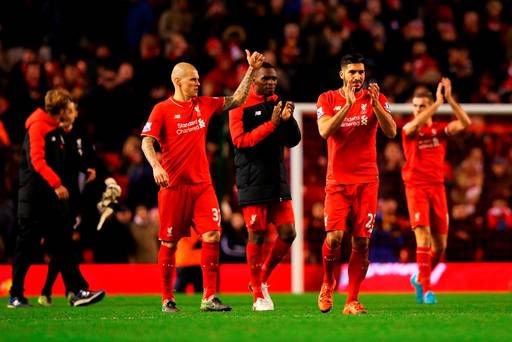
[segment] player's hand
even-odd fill
[[[86,184],[87,183],[94,181],[96,177],[96,170],[93,168],[87,168],[86,172],[87,172]]]
[[[287,101],[283,110],[281,114],[281,120],[285,122],[289,120],[293,115],[294,110],[295,106],[293,102]]]
[[[371,98],[371,102],[372,106],[374,106],[378,103],[380,94],[380,89],[377,83],[370,83],[369,86],[368,90],[369,90]]]
[[[351,84],[344,86],[343,89],[347,105],[351,106],[356,102],[355,91],[355,87]]]
[[[441,82],[439,82],[437,87],[436,94],[436,103],[438,104],[442,104],[444,101],[443,94],[443,90],[444,84],[441,80]],[[446,86],[445,88],[445,93],[446,91]]]
[[[153,174],[156,184],[160,186],[161,187],[167,187],[169,184],[169,177],[167,173],[161,165],[158,165],[153,168]]]
[[[54,189],[55,193],[57,196],[59,200],[68,200],[69,198],[69,193],[67,189],[67,188],[62,185],[60,185],[60,186]]]
[[[447,100],[451,100],[452,98],[452,87],[451,80],[448,78],[442,78],[441,83],[443,84],[444,88],[444,95]]]
[[[271,118],[271,122],[275,124],[274,125],[278,126],[281,120],[282,106],[282,101],[279,101],[277,105],[274,107],[273,112]]]
[[[264,61],[264,56],[260,53],[256,51],[251,54],[249,50],[246,49],[245,51],[247,56],[247,60],[249,65],[256,70],[260,68],[262,65]]]

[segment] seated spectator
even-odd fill
[[[492,202],[492,206],[487,210],[487,230],[495,230],[499,231],[512,230],[512,210],[508,204],[505,197],[499,197],[495,198]]]

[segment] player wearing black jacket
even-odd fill
[[[236,181],[238,190],[238,199],[243,212],[249,235],[247,246],[247,259],[251,272],[251,285],[254,295],[253,310],[258,311],[274,310],[273,303],[268,293],[268,279],[272,271],[287,253],[295,237],[294,217],[291,202],[290,188],[287,181],[287,171],[284,164],[284,149],[296,146],[301,141],[301,134],[297,123],[293,117],[294,103],[280,101],[275,93],[277,82],[277,71],[272,65],[265,63],[256,75],[248,97],[244,105],[230,112],[230,130],[235,152]],[[269,232],[269,225],[275,225],[278,235],[273,242],[270,253],[263,263],[263,243]]]

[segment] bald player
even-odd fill
[[[217,287],[220,229],[221,216],[218,201],[213,188],[205,148],[207,127],[212,115],[238,107],[245,102],[255,71],[261,67],[264,57],[259,53],[246,51],[249,68],[233,96],[223,97],[214,97],[198,96],[200,82],[198,71],[193,65],[186,63],[178,63],[172,71],[171,77],[175,92],[172,97],[157,104],[153,109],[142,131],[142,151],[153,169],[154,181],[159,185],[158,204],[160,217],[159,238],[161,242],[158,259],[162,274],[163,295],[162,300],[162,312],[178,312],[176,305],[172,284],[175,268],[175,253],[178,241],[183,237],[190,236],[190,226],[201,236],[202,242],[201,264],[203,279],[203,296],[200,307],[201,311],[230,311],[231,307],[223,303],[216,297]],[[161,164],[157,157],[154,148],[155,142],[159,143],[162,153]]]

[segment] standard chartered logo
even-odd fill
[[[189,133],[196,131],[197,131],[206,127],[205,121],[202,119],[198,119],[185,123],[177,123],[177,127],[176,134],[179,135]]]
[[[358,116],[346,117],[344,120],[341,125],[341,127],[350,127],[363,126],[367,126],[368,124],[368,116],[366,115],[356,115]]]

